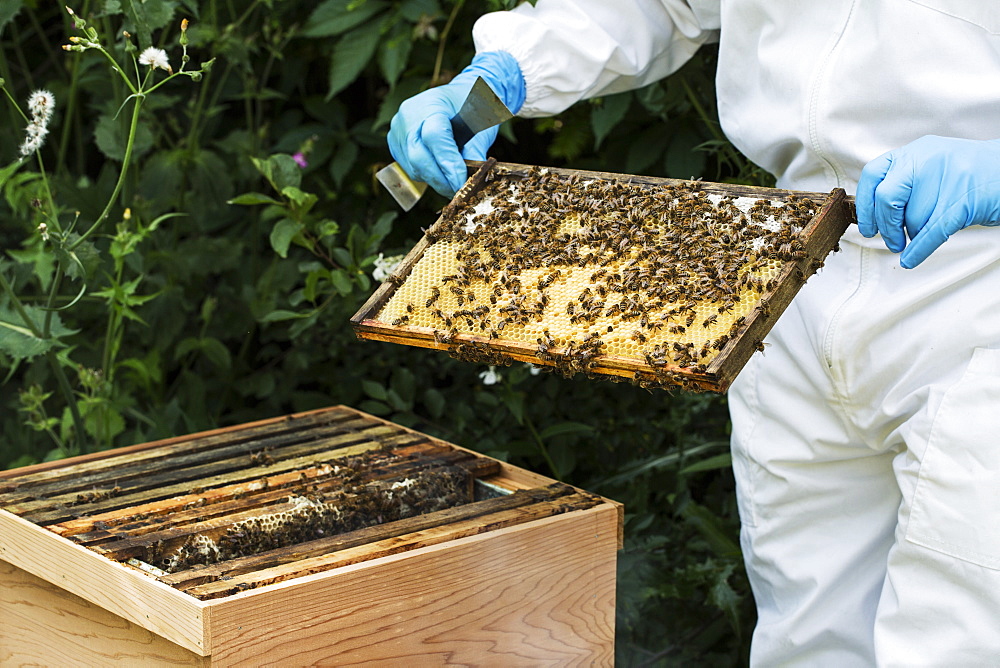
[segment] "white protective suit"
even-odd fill
[[[777,323],[764,355],[755,355],[730,392],[734,460],[742,524],[741,541],[759,613],[750,660],[760,666],[1000,666],[1000,229],[975,226],[958,232],[918,268],[904,271],[879,238],[865,240],[854,227]],[[505,50],[517,58],[528,86],[522,117],[554,114],[580,99],[641,86],[675,71],[703,42],[720,41],[717,87],[721,122],[728,137],[750,159],[777,175],[779,187],[815,191],[842,187],[852,194],[863,165],[877,156],[927,134],[978,139],[1000,138],[1000,2],[989,0],[542,0],[480,18],[473,33],[478,51]]]

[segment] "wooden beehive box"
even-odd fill
[[[0,473],[0,664],[83,665],[609,665],[613,660],[616,553],[621,541],[621,505],[345,407],[337,407],[8,471]]]
[[[820,267],[854,217],[844,190],[824,194],[498,163],[484,162],[394,272],[351,320],[359,337],[443,350],[462,360],[508,365],[513,359],[553,367],[567,375],[581,372],[628,379],[647,387],[681,386],[691,390],[725,391],[806,279]]]

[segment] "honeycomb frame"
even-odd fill
[[[725,392],[808,277],[822,265],[854,217],[847,194],[840,188],[828,194],[503,163],[469,161],[471,177],[391,275],[351,320],[359,338],[444,350],[461,360],[504,365],[516,360],[554,368],[565,375],[581,373],[628,380],[646,387],[680,387],[694,391]]]

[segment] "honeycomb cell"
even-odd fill
[[[663,187],[609,180],[581,180],[535,169],[525,179],[515,175],[497,176],[450,218],[439,223],[440,231],[375,318],[388,326],[434,332],[453,346],[476,336],[527,352],[568,372],[588,371],[604,356],[628,357],[640,367],[704,370],[756,308],[766,310],[760,299],[772,292],[786,263],[805,257],[800,231],[818,208],[813,200],[791,197],[780,201],[706,193],[697,182]]]

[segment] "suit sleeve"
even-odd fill
[[[473,32],[477,52],[505,50],[518,61],[525,79],[527,96],[519,116],[536,117],[556,114],[582,99],[638,88],[668,75],[685,63],[701,45],[718,39],[718,1],[696,0],[539,0],[535,6],[525,2],[512,10],[486,14],[476,22]]]

